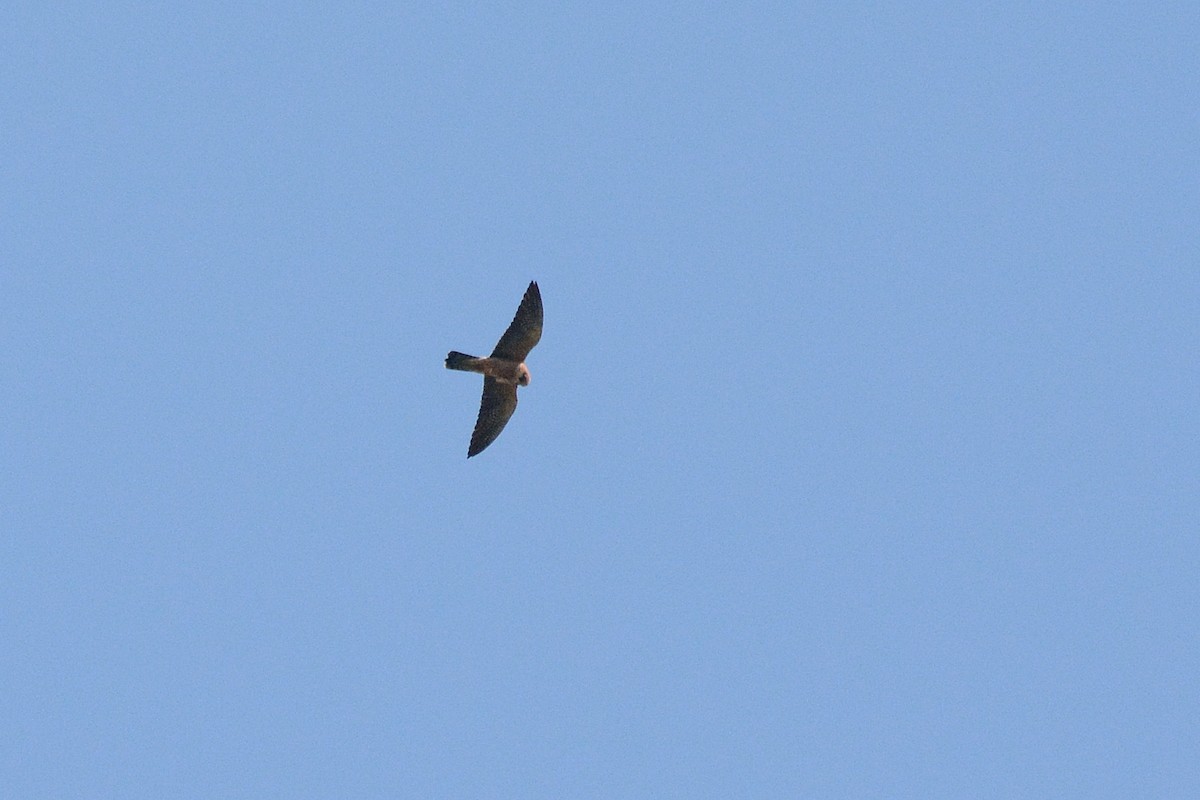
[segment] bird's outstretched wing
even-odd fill
[[[515,384],[503,383],[491,377],[485,377],[480,410],[469,446],[468,458],[476,455],[481,452],[497,438],[516,409],[517,403],[517,390]]]
[[[521,303],[512,322],[492,352],[491,356],[519,362],[523,362],[529,353],[540,340],[543,322],[543,306],[537,282],[531,282],[524,295]]]

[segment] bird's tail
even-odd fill
[[[445,366],[449,369],[468,371],[474,371],[472,368],[478,358],[456,351],[450,351],[445,360]]]

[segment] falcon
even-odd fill
[[[529,386],[530,374],[524,360],[541,338],[543,319],[542,301],[537,283],[531,282],[512,321],[489,357],[476,357],[455,351],[448,352],[444,365],[449,369],[480,373],[484,376],[483,393],[478,418],[471,438],[467,456],[472,457],[483,451],[497,438],[517,408],[517,386]]]

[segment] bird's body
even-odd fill
[[[478,454],[496,439],[515,410],[517,403],[517,386],[529,386],[530,374],[524,360],[541,338],[543,314],[540,292],[536,282],[531,282],[512,322],[489,357],[474,357],[452,350],[446,357],[445,366],[450,369],[484,374],[484,387],[479,414],[468,451],[468,458]]]
[[[490,357],[476,357],[457,352],[452,350],[448,355],[446,361],[447,369],[475,372],[491,377],[502,383],[524,386],[529,385],[530,377],[528,369],[524,364],[500,358]]]

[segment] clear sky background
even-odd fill
[[[1200,797],[1200,15],[1195,4],[402,4],[209,4],[21,3],[0,12],[0,768],[6,798],[729,798]],[[442,367],[445,351],[489,352],[534,278],[545,297],[545,329],[517,415],[486,453],[465,459],[482,382]]]

